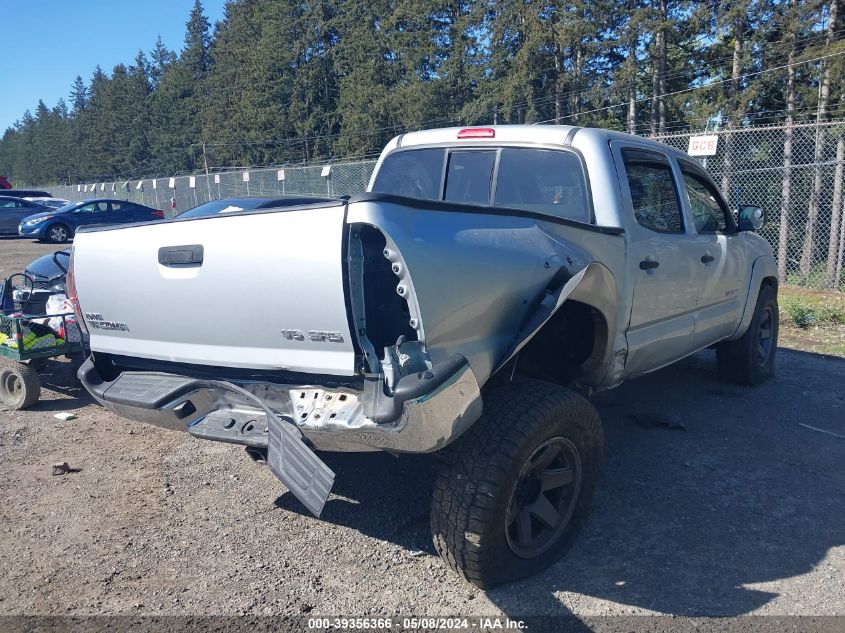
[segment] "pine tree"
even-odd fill
[[[163,43],[160,34],[156,40],[154,47],[150,54],[150,61],[148,70],[151,87],[155,89],[158,85],[167,67],[175,61],[176,57],[175,53],[169,50]]]
[[[391,54],[394,43],[394,8],[391,0],[375,0],[368,3],[347,3],[340,7],[334,21],[338,42],[332,51],[333,70],[337,77],[338,89],[336,112],[339,134],[333,145],[334,154],[342,156],[360,156],[375,151],[401,129],[399,112],[402,107],[395,97],[395,90],[403,74],[397,59]]]
[[[210,24],[204,12],[201,0],[195,0],[187,25],[187,30],[185,40],[185,46],[181,55],[180,60],[196,80],[201,80],[209,67],[210,31]]]
[[[196,169],[201,163],[200,137],[202,132],[202,112],[207,106],[206,79],[209,68],[209,48],[210,44],[209,23],[203,12],[201,1],[196,0],[186,26],[185,46],[177,60],[166,65],[150,101],[150,115],[151,127],[149,143],[151,155],[155,158],[150,167],[159,173]]]
[[[206,141],[207,158],[215,165],[246,165],[287,161],[301,158],[300,149],[282,140],[295,135],[289,113],[293,81],[296,72],[297,56],[293,43],[301,24],[299,20],[300,9],[293,5],[265,0],[227,4],[225,19],[219,24],[210,54],[212,63],[207,82],[209,98],[204,114],[202,139]]]
[[[71,112],[74,117],[78,117],[86,109],[88,101],[88,90],[81,76],[77,75],[71,88],[70,96],[71,102]]]

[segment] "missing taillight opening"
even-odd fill
[[[77,324],[82,334],[86,336],[89,334],[83,316],[76,289],[74,267],[74,248],[71,246],[71,251],[68,268],[66,276],[66,290],[68,299],[73,307],[76,318]]]

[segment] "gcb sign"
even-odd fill
[[[714,135],[704,135],[702,136],[694,136],[690,137],[687,153],[691,156],[712,156],[717,153],[718,136]]]

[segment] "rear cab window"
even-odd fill
[[[490,198],[497,152],[489,150],[452,151],[449,155],[445,187],[444,200],[464,204],[473,204],[484,205],[490,203]]]
[[[584,223],[592,223],[589,189],[583,165],[579,156],[571,150],[518,147],[485,147],[475,148],[426,148],[396,150],[385,158],[376,176],[372,191],[428,200],[522,210]]]
[[[443,149],[436,149],[424,149],[396,151],[386,157],[378,172],[373,190],[379,192],[414,198],[429,200],[441,200],[441,182],[443,175],[443,163],[445,159],[446,153]]]

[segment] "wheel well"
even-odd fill
[[[604,316],[595,308],[587,304],[569,299],[536,334],[520,352],[516,360],[516,371],[522,375],[537,378],[562,385],[570,384],[602,362],[608,341],[608,327]]]
[[[770,286],[777,291],[778,287],[778,281],[776,277],[772,276],[768,276],[763,279],[761,283],[761,287],[766,286]]]

